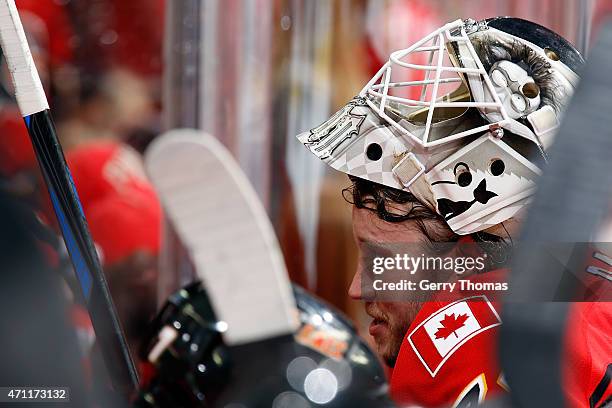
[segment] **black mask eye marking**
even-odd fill
[[[436,181],[431,183],[432,187],[433,185],[442,184],[456,184],[456,182],[454,181],[446,181],[442,180],[440,181]]]
[[[462,187],[466,187],[470,185],[472,181],[472,176],[468,165],[464,162],[460,162],[455,165],[454,170],[455,178],[458,185]]]
[[[456,181],[444,180],[436,181],[431,183],[432,186],[439,184],[457,184],[462,187],[465,187],[471,184],[472,178],[469,168],[467,164],[463,162],[458,162],[455,166],[453,171],[455,175]]]
[[[500,159],[495,159],[490,163],[489,167],[490,173],[494,176],[498,176],[502,175],[505,169],[505,163]]]
[[[370,160],[375,161],[379,160],[382,156],[383,152],[382,148],[379,144],[375,143],[372,143],[367,147],[366,151],[366,155]]]
[[[467,172],[462,172],[464,173],[460,173],[457,177],[457,184],[462,187],[466,187],[470,185],[472,180],[472,176],[471,173]]]

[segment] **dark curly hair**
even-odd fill
[[[435,225],[447,225],[444,218],[418,200],[412,193],[392,188],[373,182],[349,175],[352,185],[342,190],[343,199],[356,207],[366,209],[376,214],[378,218],[391,223],[400,223],[412,219],[431,243],[446,242],[455,242],[459,240],[460,236],[452,231],[447,227],[440,231],[443,227],[436,228]],[[510,250],[512,246],[512,239],[508,234],[508,240],[498,236],[481,231],[469,235],[489,255],[491,260],[495,265],[499,266],[508,262]],[[408,210],[406,204],[410,204]]]

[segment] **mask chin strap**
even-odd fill
[[[437,212],[434,197],[429,184],[424,176],[425,172],[425,167],[416,157],[413,153],[408,153],[402,157],[397,164],[393,167],[392,171],[404,188],[406,190],[413,194],[418,200],[432,210]]]

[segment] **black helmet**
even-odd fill
[[[193,283],[171,296],[151,326],[151,331],[141,353],[142,359],[150,365],[144,369],[143,387],[134,406],[139,407],[232,407],[236,408],[267,407],[314,407],[323,404],[327,407],[393,407],[387,395],[387,385],[382,367],[374,354],[357,334],[354,326],[335,309],[312,296],[297,286],[293,287],[301,324],[295,335],[283,336],[238,346],[228,347],[223,343],[222,334],[227,325],[217,320],[206,293],[201,283]]]

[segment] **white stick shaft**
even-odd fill
[[[24,117],[45,110],[49,108],[42,84],[32,57],[23,28],[14,0],[0,0],[0,44],[10,72],[15,91],[15,95],[21,112]]]

